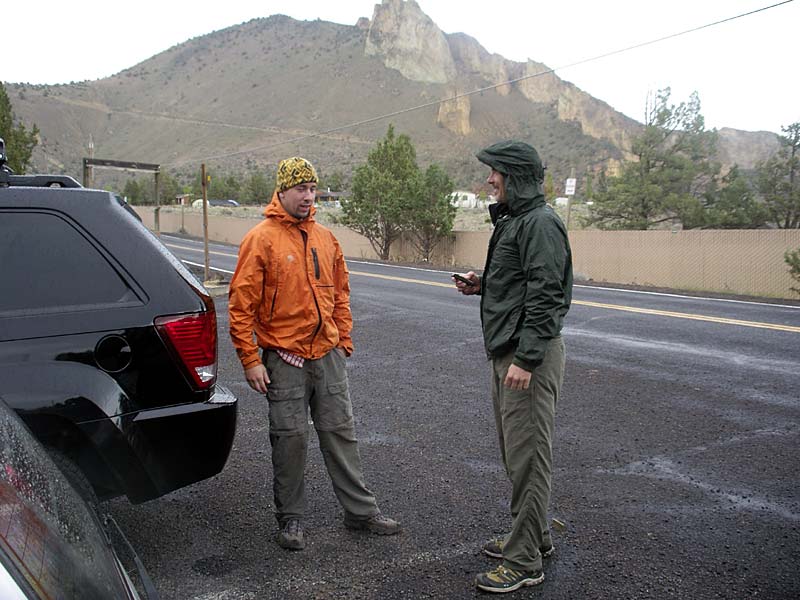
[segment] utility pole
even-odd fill
[[[190,201],[190,195],[186,194],[182,194],[182,195],[178,197],[180,203],[181,209],[181,224],[180,233],[184,234],[186,233],[185,224],[185,206],[188,201]]]
[[[87,188],[88,187],[94,188],[93,169],[90,164],[87,168],[88,168],[88,172],[83,179],[85,179],[84,184]],[[91,133],[89,137],[88,152],[90,159],[94,158],[94,147],[93,138]]]
[[[155,224],[156,234],[160,237],[160,208],[161,210],[160,201],[160,170],[156,169],[154,173],[154,185],[155,207],[154,211],[155,219]]]
[[[154,187],[155,203],[156,207],[160,209],[160,170],[156,170],[154,174]]]
[[[208,236],[208,218],[207,195],[207,186],[208,184],[206,172],[206,167],[205,163],[201,163],[201,179],[202,197],[203,219],[203,231],[204,253],[204,282],[208,282],[210,278],[209,259]]]

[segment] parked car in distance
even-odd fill
[[[18,416],[0,398],[0,597],[4,600],[48,600],[58,598],[68,600],[139,600],[140,596],[96,513],[71,486]],[[143,592],[149,600],[156,600],[157,595],[146,573],[139,571],[138,579],[144,582]]]
[[[217,381],[217,323],[214,302],[200,282],[176,259],[120,198],[107,191],[84,189],[68,176],[15,176],[0,166],[0,262],[3,271],[0,299],[0,393],[67,471],[73,463],[90,482],[89,491],[104,499],[124,494],[133,502],[142,502],[215,475],[223,468],[234,441],[237,399]]]
[[[227,207],[237,207],[241,205],[238,202],[232,199],[227,199],[223,200],[217,199],[211,199],[207,201],[208,206]],[[198,199],[192,202],[192,208],[202,208],[203,203],[203,199]]]

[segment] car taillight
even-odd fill
[[[155,325],[161,336],[187,371],[194,385],[200,389],[207,389],[215,383],[217,371],[217,345],[216,314],[213,309],[208,311],[187,315],[182,315],[159,317],[155,319]]]

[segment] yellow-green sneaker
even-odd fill
[[[503,559],[503,549],[506,543],[505,538],[495,538],[486,542],[482,547],[483,553],[490,557]]]
[[[495,593],[502,593],[511,592],[523,587],[535,586],[544,580],[544,573],[540,570],[532,572],[518,571],[500,565],[494,570],[484,573],[479,574],[476,578],[476,585],[480,590]]]

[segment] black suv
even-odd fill
[[[142,502],[217,474],[223,468],[233,444],[238,403],[228,390],[217,384],[217,326],[215,305],[201,283],[146,229],[125,202],[110,192],[82,188],[74,179],[63,176],[17,176],[1,166],[5,157],[0,145],[0,393],[44,445],[69,464],[77,464],[101,500],[124,494],[133,502]]]

